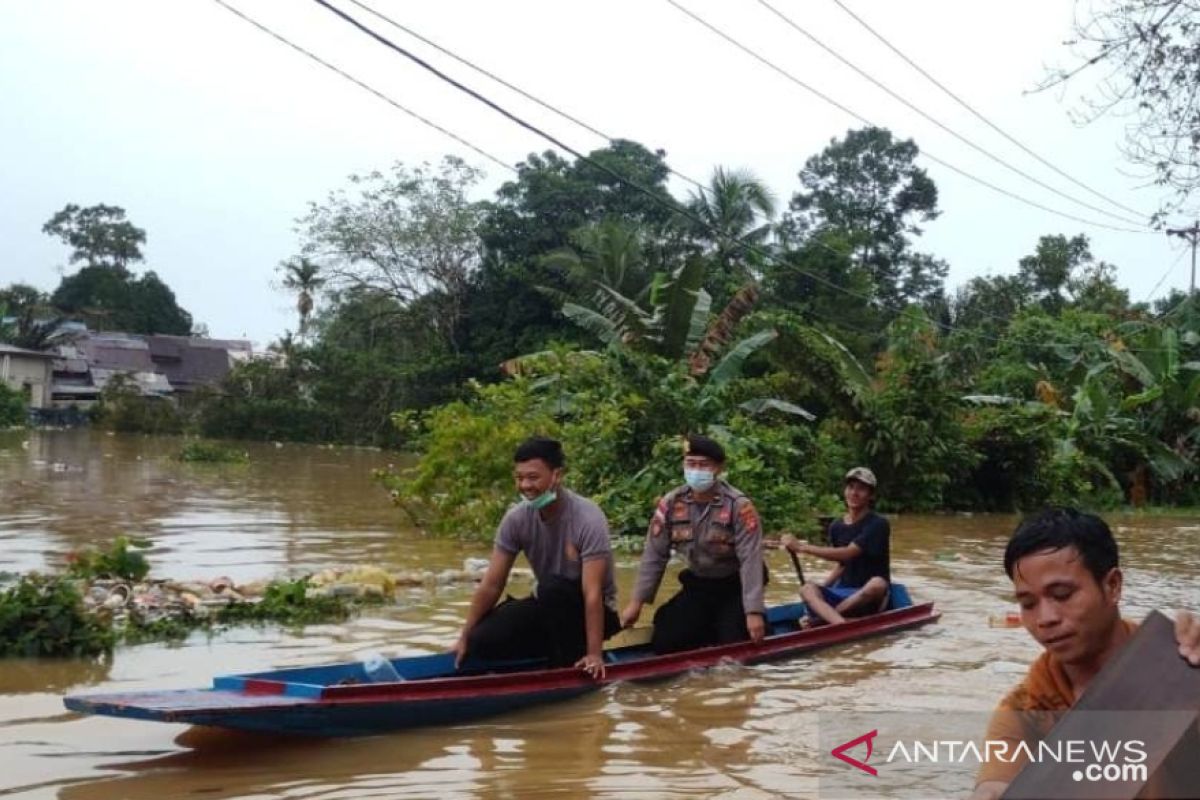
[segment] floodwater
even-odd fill
[[[437,652],[452,643],[471,596],[469,585],[407,590],[396,605],[372,610],[346,623],[294,630],[249,627],[193,636],[181,644],[122,647],[106,662],[0,660],[0,796],[81,800],[121,798],[465,798],[569,796],[616,797],[914,797],[914,790],[871,784],[851,794],[820,790],[816,730],[835,715],[950,715],[987,711],[1038,652],[1023,630],[989,627],[988,619],[1014,609],[999,560],[1013,516],[894,516],[893,571],[918,600],[934,600],[942,612],[941,622],[908,632],[836,647],[802,659],[752,667],[729,666],[654,683],[615,685],[580,699],[464,725],[359,739],[299,741],[73,714],[62,708],[63,694],[206,686],[213,675],[343,660],[369,648],[397,655]],[[0,572],[57,568],[70,550],[125,533],[152,538],[153,575],[185,579],[230,576],[236,581],[300,574],[333,565],[379,564],[392,571],[458,569],[466,557],[486,557],[490,545],[429,540],[411,529],[368,476],[396,456],[364,449],[245,444],[252,460],[245,466],[185,465],[172,460],[178,439],[114,436],[85,431],[0,433]],[[1200,520],[1196,519],[1110,516],[1122,546],[1126,577],[1125,615],[1138,618],[1151,608],[1196,607],[1195,579],[1200,568]],[[792,600],[798,583],[785,558],[774,553],[768,601]],[[636,556],[618,557],[622,598],[632,585]],[[969,775],[951,781],[951,797],[969,793]]]

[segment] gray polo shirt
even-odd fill
[[[540,583],[551,575],[577,581],[582,578],[582,562],[599,559],[606,561],[603,594],[605,605],[616,611],[616,592],[613,561],[607,519],[599,507],[592,501],[564,488],[560,488],[557,513],[547,524],[539,512],[522,504],[512,506],[502,519],[495,538],[495,547],[512,555],[524,553],[536,578]]]

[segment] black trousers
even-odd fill
[[[586,653],[587,645],[581,582],[556,577],[544,582],[539,582],[537,595],[519,599],[509,597],[495,607],[475,625],[468,636],[468,656],[478,659],[495,660],[547,658],[551,667],[570,666]],[[621,628],[616,612],[606,606],[604,610],[604,639],[613,635]]]
[[[706,646],[731,643],[749,639],[749,633],[745,623],[740,577],[736,575],[721,579],[700,578],[686,570],[680,573],[681,590],[655,612],[651,647],[655,653],[666,653]]]

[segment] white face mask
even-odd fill
[[[695,491],[704,492],[712,488],[715,482],[715,474],[713,471],[704,469],[691,469],[684,467],[684,479],[687,485]]]

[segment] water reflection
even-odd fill
[[[470,597],[470,586],[414,587],[396,604],[346,622],[291,631],[266,626],[195,635],[177,645],[146,645],[118,650],[111,662],[0,660],[0,795],[25,798],[358,797],[812,797],[816,790],[819,715],[841,711],[984,712],[1017,680],[1038,650],[1023,630],[988,627],[988,617],[1012,610],[1011,588],[998,562],[1015,516],[902,516],[893,518],[893,566],[917,599],[934,599],[944,614],[939,625],[835,648],[790,662],[714,670],[656,683],[619,685],[564,704],[508,715],[470,725],[354,740],[282,740],[70,714],[61,706],[61,693],[204,686],[214,675],[343,660],[366,648],[398,655],[444,650],[454,638]],[[79,432],[0,434],[0,572],[53,566],[69,550],[123,533],[153,536],[153,569],[164,576],[257,578],[369,562],[393,570],[458,568],[465,557],[487,555],[488,545],[428,540],[405,524],[367,476],[394,456],[366,450],[253,445],[245,468],[182,465],[171,458],[180,441]],[[1127,576],[1126,611],[1134,617],[1153,607],[1197,606],[1194,580],[1200,561],[1200,520],[1113,515]],[[775,553],[768,601],[793,600],[797,582],[788,562]],[[625,556],[618,563],[618,587],[627,595],[636,571],[636,559]]]

